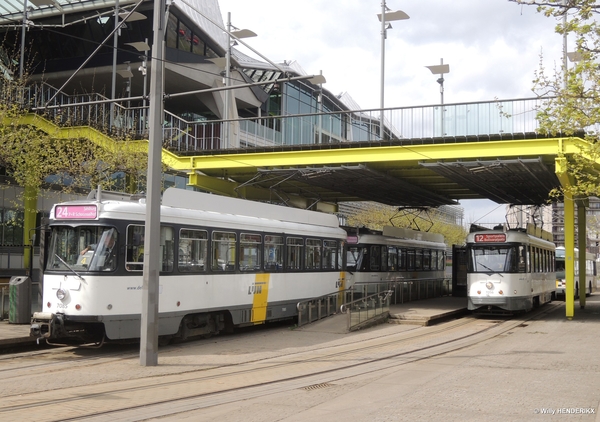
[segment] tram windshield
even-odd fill
[[[347,258],[346,267],[348,271],[357,271],[362,269],[363,258],[367,251],[366,247],[352,246],[347,247]]]
[[[77,227],[57,226],[52,228],[47,270],[63,271],[110,271],[115,269],[117,261],[116,256],[117,233],[114,228],[93,226],[81,226]]]
[[[474,246],[470,248],[469,257],[469,263],[468,272],[475,273],[487,273],[494,272],[498,273],[505,272],[525,272],[525,256],[523,247],[511,246],[495,246],[487,245],[485,246]]]

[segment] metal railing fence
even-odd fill
[[[356,142],[378,145],[382,142],[394,142],[407,145],[426,143],[440,143],[455,142],[467,137],[475,142],[498,138],[507,139],[525,134],[532,135],[538,128],[537,113],[550,98],[531,98],[450,104],[387,108],[383,111],[385,132],[381,135],[381,109],[353,110],[278,116],[267,116],[233,119],[225,121],[201,118],[191,121],[165,110],[163,118],[163,148],[185,154],[199,154],[210,151],[227,149],[344,144]],[[2,87],[1,92],[4,101],[15,104],[39,114],[60,126],[89,126],[118,139],[148,139],[147,110],[139,100],[130,102],[125,98],[111,107],[111,101],[100,93],[66,94],[45,83],[40,83],[22,87]],[[223,139],[224,125],[230,125],[230,139]]]
[[[353,290],[349,289],[347,290],[334,292],[320,297],[302,301],[297,304],[298,318],[297,326],[299,327],[317,321],[321,319],[335,314],[341,305],[347,302],[351,296]]]
[[[343,305],[340,308],[341,313],[347,314],[347,330],[351,331],[359,329],[368,323],[380,318],[384,318],[389,314],[390,302],[393,292],[392,290],[386,290],[357,299]]]

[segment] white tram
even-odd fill
[[[496,312],[501,311],[511,312],[528,311],[553,299],[555,295],[555,245],[550,241],[551,234],[529,225],[526,229],[505,230],[501,227],[497,229],[471,232],[467,237],[467,249],[468,259],[467,272],[468,310]]]
[[[404,281],[420,280],[443,281],[445,277],[446,251],[443,235],[389,226],[385,226],[382,231],[376,231],[363,228],[345,228],[348,233],[346,258],[347,270],[352,276],[352,280],[356,289],[365,285],[383,284]],[[373,293],[371,289],[364,293]]]
[[[565,261],[566,253],[564,245],[556,248],[556,295],[559,297],[566,297],[566,265]],[[596,255],[587,251],[585,254],[585,287],[586,285],[585,294],[587,297],[597,290],[597,270]],[[579,262],[580,256],[579,251],[576,247],[574,250],[574,279],[575,283],[574,290],[574,295],[575,299],[579,298],[579,283],[580,279]]]
[[[159,335],[162,340],[210,335],[239,326],[258,324],[297,316],[297,302],[347,289],[342,250],[347,235],[333,215],[170,188],[164,192],[161,206],[159,304]],[[87,200],[56,204],[51,211],[49,227],[51,231],[43,280],[43,310],[33,315],[30,335],[46,339],[48,343],[79,344],[139,338],[143,279],[145,200],[110,199],[107,192],[91,192]]]

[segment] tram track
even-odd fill
[[[357,343],[330,345],[303,351],[247,360],[229,365],[218,365],[170,375],[154,376],[60,389],[60,398],[55,392],[41,391],[4,397],[0,405],[0,415],[6,419],[14,415],[44,415],[44,420],[102,420],[108,417],[124,420],[140,420],[150,417],[160,417],[219,405],[290,389],[304,388],[325,383],[335,383],[345,379],[379,371],[388,371],[419,360],[429,359],[475,345],[506,333],[529,321],[554,310],[558,305],[549,304],[537,310],[519,317],[505,320],[486,320],[468,317],[431,327],[406,331],[391,335],[374,337]],[[114,397],[109,409],[102,409],[103,399],[108,396]],[[67,416],[59,410],[67,406],[71,413]],[[77,370],[85,369],[83,363]],[[30,420],[41,420],[33,416]]]

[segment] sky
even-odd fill
[[[541,64],[549,71],[562,64],[563,38],[554,32],[557,21],[539,14],[534,6],[521,5],[505,0],[385,0],[389,9],[403,11],[411,18],[393,23],[385,41],[384,90],[385,107],[418,106],[439,104],[441,100],[438,75],[434,75],[424,66],[449,64],[450,72],[444,76],[444,103],[503,100],[533,97],[533,79]],[[378,108],[380,104],[381,70],[381,24],[376,16],[381,10],[381,0],[305,0],[298,2],[287,0],[219,0],[220,8],[225,23],[229,11],[234,27],[253,30],[258,37],[244,39],[251,47],[274,62],[297,61],[307,74],[323,73],[328,82],[323,86],[334,95],[346,92],[364,109]],[[465,223],[497,223],[505,221],[505,207],[488,200],[460,201],[465,210]],[[242,47],[242,52],[260,58]]]

